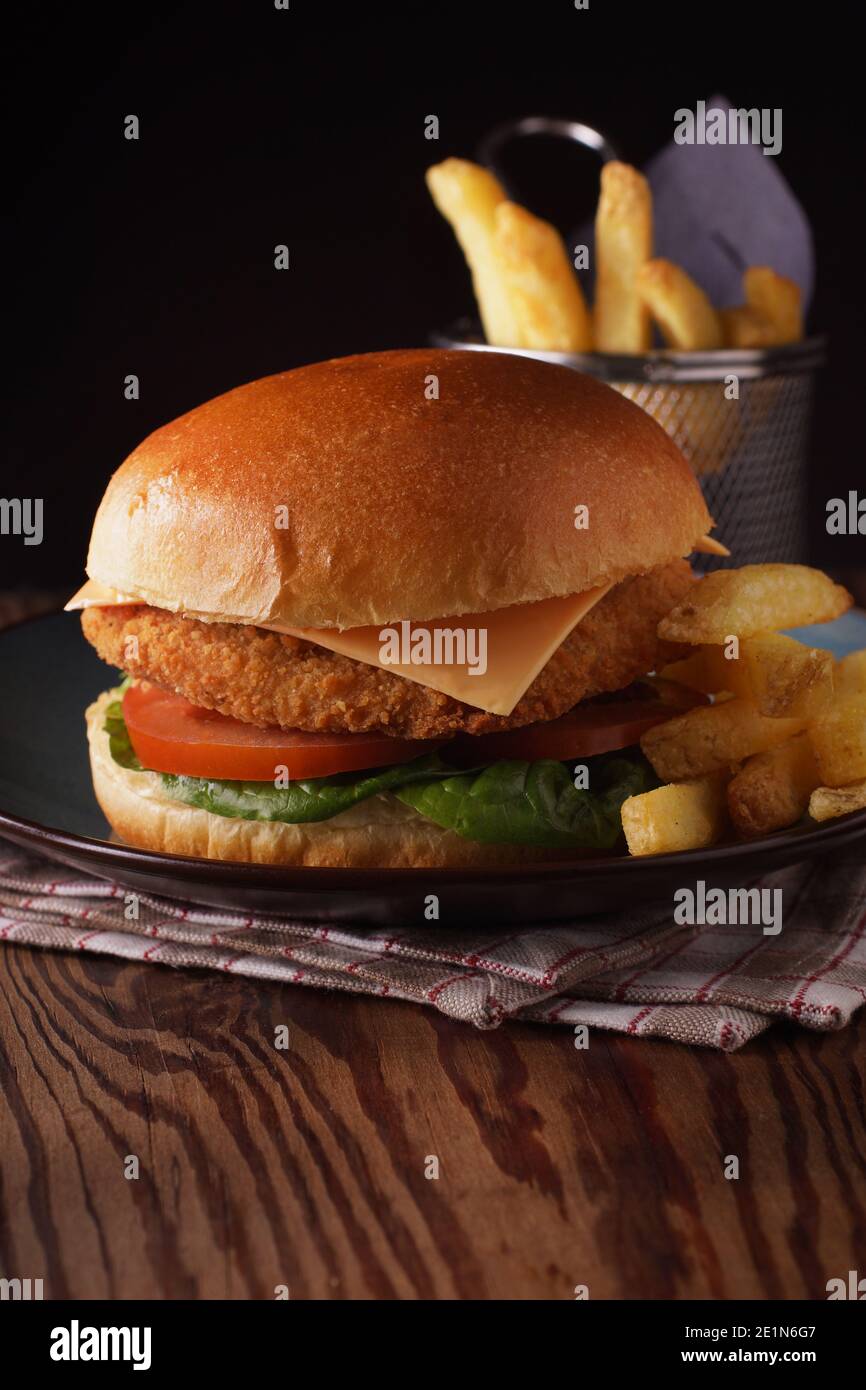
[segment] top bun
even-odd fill
[[[421,348],[337,359],[260,379],[214,399],[151,434],[115,472],[96,516],[86,569],[91,578],[155,606],[210,618],[331,628],[448,617],[574,593],[644,571],[690,553],[712,523],[689,465],[659,425],[616,391],[572,370],[516,355]],[[588,528],[575,528],[575,508],[588,507]]]

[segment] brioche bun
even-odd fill
[[[367,354],[320,363],[254,381],[210,401],[151,434],[114,473],[95,519],[87,566],[90,578],[159,608],[225,620],[341,628],[460,615],[584,591],[687,555],[712,523],[688,464],[660,426],[616,391],[579,373],[517,355],[421,349]],[[575,507],[588,507],[589,528],[575,529]]]

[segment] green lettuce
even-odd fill
[[[119,699],[112,702],[106,707],[104,728],[109,737],[111,757],[122,767],[135,770],[144,770],[133,749],[123,715],[122,703]],[[124,686],[119,688],[118,693],[122,692]]]
[[[475,842],[519,844],[550,848],[613,849],[622,830],[620,809],[625,798],[645,792],[659,785],[650,766],[637,750],[627,755],[606,755],[587,760],[589,788],[575,788],[572,765],[551,760],[498,762],[480,771],[463,773],[443,779],[417,781],[396,791],[399,799],[430,820]]]
[[[385,768],[323,778],[293,781],[283,788],[269,782],[204,779],[182,775],[160,774],[165,791],[175,799],[218,815],[249,820],[280,821],[296,824],[327,820],[375,795],[395,790],[421,777],[428,784],[436,778],[450,776],[451,769],[440,763],[436,755],[427,755],[415,761]]]

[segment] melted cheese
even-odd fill
[[[496,611],[408,624],[412,646],[424,640],[421,634],[464,633],[469,662],[462,664],[417,664],[382,661],[384,634],[393,630],[405,643],[406,635],[399,621],[388,625],[355,628],[343,631],[293,627],[278,623],[256,623],[261,627],[305,640],[363,663],[376,666],[493,714],[509,715],[534,679],[572,630],[612,586],[608,583],[580,594],[507,607]],[[66,605],[66,612],[94,606],[117,606],[140,603],[140,599],[118,593],[95,581],[88,581]],[[204,620],[238,622],[246,620],[198,614],[187,615]],[[481,671],[479,636],[484,633],[486,669]],[[476,659],[472,664],[473,642]]]

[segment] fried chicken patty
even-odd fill
[[[616,585],[581,621],[538,674],[509,716],[493,715],[383,669],[337,654],[310,642],[247,625],[203,621],[144,605],[83,610],[83,632],[104,660],[136,677],[145,678],[185,696],[193,703],[258,726],[333,732],[381,731],[401,737],[434,738],[460,733],[483,734],[556,718],[585,697],[617,690],[677,655],[680,649],[657,638],[657,624],[683,596],[693,580],[687,561],[677,561]]]

